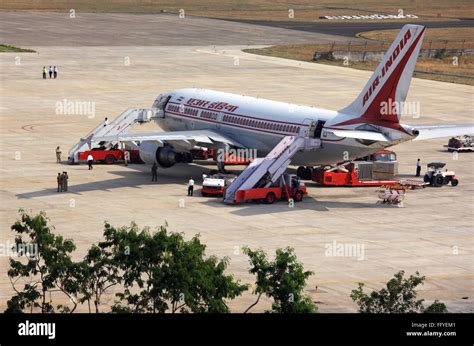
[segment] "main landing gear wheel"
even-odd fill
[[[297,169],[296,173],[299,178],[303,178],[305,167],[301,166],[300,165]]]
[[[310,167],[306,167],[304,170],[303,176],[302,179],[307,180],[311,180],[312,178],[313,169]]]
[[[451,179],[451,184],[453,187],[457,186],[459,182],[458,179],[453,179],[452,181]]]

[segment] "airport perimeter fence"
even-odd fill
[[[349,41],[348,43],[342,44],[338,44],[335,42],[325,45],[321,45],[314,53],[313,60],[342,60],[348,57],[350,60],[363,62],[370,61],[380,61],[383,57],[385,52],[389,47],[392,42],[378,42],[378,43],[366,41],[363,43]],[[423,44],[418,57],[430,59],[438,59],[446,57],[459,56],[474,55],[474,46],[470,43],[466,43],[466,40],[429,40]]]

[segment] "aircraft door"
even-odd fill
[[[303,123],[303,126],[301,126],[300,135],[301,136],[308,138],[313,138],[317,125],[318,124],[314,121],[310,119],[305,119]]]
[[[319,139],[321,138],[321,134],[325,123],[325,121],[318,120],[316,124],[316,126],[314,130],[314,138]]]

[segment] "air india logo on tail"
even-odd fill
[[[404,36],[393,51],[391,55],[387,60],[385,64],[381,70],[381,75],[375,77],[375,78],[371,85],[365,94],[363,98],[363,107],[375,91],[376,91],[380,84],[380,82],[383,78],[388,73],[391,68],[393,63],[403,49],[407,42],[411,37],[411,31],[408,29]]]

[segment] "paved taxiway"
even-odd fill
[[[73,144],[107,116],[113,118],[128,107],[149,107],[158,93],[182,87],[195,86],[335,109],[340,108],[355,98],[371,74],[365,71],[242,54],[239,46],[206,47],[202,46],[49,47],[31,46],[38,54],[0,54],[0,118],[0,243],[14,238],[8,227],[16,220],[18,207],[46,211],[58,233],[74,240],[78,246],[77,255],[82,256],[91,243],[101,240],[104,219],[116,225],[129,224],[133,219],[140,225],[158,226],[167,221],[171,231],[184,232],[187,237],[200,233],[209,254],[231,257],[229,271],[244,282],[253,282],[247,271],[247,259],[240,250],[242,246],[260,247],[271,253],[278,247],[292,246],[307,269],[316,273],[309,281],[307,292],[317,303],[321,312],[348,312],[357,310],[349,295],[361,280],[370,288],[381,288],[399,269],[411,274],[418,270],[428,277],[418,296],[429,301],[436,299],[446,302],[450,311],[474,312],[473,217],[474,168],[472,154],[460,154],[457,160],[443,149],[444,139],[402,144],[394,148],[398,153],[401,175],[412,175],[418,156],[425,162],[444,161],[460,178],[460,186],[408,192],[405,208],[376,207],[376,188],[321,188],[309,183],[309,198],[292,209],[285,204],[228,206],[216,199],[199,197],[199,188],[194,198],[186,197],[186,182],[190,176],[198,177],[213,166],[176,166],[159,172],[159,182],[152,185],[148,168],[144,166],[96,166],[91,173],[85,165],[71,166],[55,164],[54,148],[59,144],[65,153]],[[410,124],[472,121],[474,87],[414,79],[407,100],[421,102],[421,118],[403,117],[403,121]],[[55,113],[56,102],[64,100],[95,102],[96,114],[91,120],[87,115],[61,115]],[[364,245],[364,258],[325,256],[326,245],[335,242],[342,244]],[[0,257],[0,310],[5,309],[5,302],[12,293],[6,273],[8,262],[6,257]],[[70,193],[55,193],[55,174],[66,169],[70,176]],[[58,80],[41,80],[42,65],[59,65],[60,73]],[[255,299],[249,293],[230,304],[233,311],[242,311]],[[266,300],[254,310],[262,311],[269,306]],[[185,199],[185,208],[179,208],[179,199]],[[150,130],[154,126],[148,125],[137,130]],[[129,58],[130,66],[124,64],[125,56]],[[69,207],[72,198],[76,207]]]

